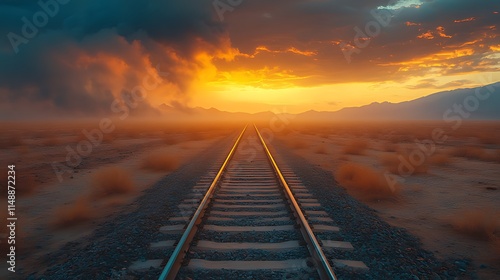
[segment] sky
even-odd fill
[[[135,0],[55,0],[25,1],[3,0],[0,6],[0,118],[74,117],[83,117],[107,115],[126,105],[138,114],[158,111],[162,103],[180,108],[191,107],[215,108],[226,111],[251,113],[269,110],[296,113],[312,110],[327,111],[385,101],[398,102],[410,100],[440,91],[479,86],[499,81],[500,42],[499,37],[500,1],[442,0],[404,0],[400,1],[374,0],[160,0],[143,1]]]

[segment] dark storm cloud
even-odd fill
[[[180,1],[143,1],[135,0],[121,1],[117,0],[103,1],[70,1],[66,4],[48,0],[40,2],[54,4],[50,7],[54,13],[48,17],[46,24],[36,28],[35,36],[31,38],[24,36],[22,29],[27,19],[32,25],[36,13],[44,10],[36,2],[4,1],[0,6],[0,33],[3,37],[0,46],[0,92],[8,97],[4,102],[18,103],[24,105],[29,102],[40,104],[46,103],[48,108],[58,108],[77,113],[96,113],[109,111],[109,107],[114,97],[131,90],[135,86],[141,84],[147,67],[160,65],[161,71],[169,73],[168,82],[179,91],[174,94],[183,94],[194,74],[187,70],[198,67],[193,58],[201,48],[208,52],[217,50],[224,31],[220,23],[213,19],[211,2],[202,0]],[[24,39],[21,44],[17,41],[12,45],[12,33]],[[120,71],[120,63],[126,64],[127,71]],[[122,84],[113,84],[114,79],[123,79]],[[180,62],[184,63],[183,69],[177,70]]]

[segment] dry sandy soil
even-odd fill
[[[500,274],[500,172],[500,123],[466,123],[454,130],[442,123],[385,123],[301,124],[293,123],[280,132],[272,131],[273,137],[284,144],[300,156],[332,173],[336,179],[350,194],[377,211],[380,217],[392,225],[405,228],[421,239],[425,248],[443,259],[472,259],[480,279],[493,279]],[[125,126],[117,126],[112,133],[104,133],[100,142],[76,165],[67,162],[68,147],[77,151],[79,142],[89,140],[81,130],[94,131],[96,122],[81,123],[0,124],[4,133],[0,138],[1,165],[16,164],[18,230],[17,234],[18,252],[25,265],[73,240],[89,234],[106,218],[120,212],[133,210],[133,201],[146,189],[182,164],[194,160],[194,155],[210,146],[221,137],[242,128],[230,126],[224,127],[144,123],[129,123]],[[58,163],[70,167],[71,172],[64,172],[60,181],[51,163]],[[443,129],[446,140],[436,142],[433,136],[434,129]],[[6,194],[1,194],[0,207],[5,209]],[[423,162],[414,162],[420,160],[415,151],[421,151]],[[410,162],[410,166],[400,167],[402,161]],[[426,145],[420,148],[415,139]],[[0,177],[5,186],[6,175]],[[1,251],[6,250],[3,238]],[[3,228],[0,234],[7,234]],[[3,212],[0,217],[6,220]]]
[[[65,244],[89,234],[104,220],[111,215],[132,209],[124,209],[146,189],[184,163],[194,160],[193,156],[206,149],[215,142],[232,131],[232,127],[218,127],[171,124],[150,124],[134,123],[115,128],[113,132],[103,133],[101,139],[95,130],[96,122],[82,123],[1,124],[3,134],[0,139],[0,156],[2,165],[7,171],[7,165],[16,164],[16,208],[18,220],[16,241],[18,260],[22,258],[22,264],[26,266],[48,253],[56,250]],[[83,129],[94,132],[95,142],[87,155],[82,144],[78,150],[79,143],[90,139],[83,133]],[[6,232],[3,227],[1,231],[1,249],[3,253],[6,249]],[[76,156],[67,151],[69,147],[74,151],[80,151],[81,162],[77,161]],[[6,195],[1,193],[1,209],[6,209]],[[1,273],[6,273],[5,254],[2,253],[2,262]],[[59,179],[55,170],[55,166],[64,171]],[[6,184],[6,176],[2,176],[2,182]],[[1,217],[5,222],[6,214],[2,213]],[[6,275],[0,274],[0,278],[5,279]],[[71,161],[67,161],[68,154]]]
[[[352,195],[377,211],[380,217],[392,225],[405,228],[421,239],[425,248],[441,259],[472,259],[480,279],[495,279],[500,273],[500,123],[466,123],[454,130],[449,125],[440,123],[356,123],[320,125],[311,123],[290,125],[276,137],[297,154],[324,169],[332,172],[339,183]],[[433,140],[433,132],[437,129],[445,131],[439,138],[447,137],[446,141],[430,142],[424,140]],[[427,145],[420,148],[415,140]],[[408,162],[404,167],[400,166],[404,161]],[[420,159],[419,154],[424,156]]]

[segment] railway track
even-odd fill
[[[193,195],[178,206],[180,210],[178,217],[172,217],[167,224],[159,230],[167,236],[181,236],[177,238],[150,245],[154,248],[166,249],[170,246],[174,248],[168,260],[151,260],[164,266],[159,279],[297,279],[337,279],[332,266],[359,269],[368,269],[363,263],[349,260],[328,259],[322,250],[347,250],[352,249],[351,243],[332,240],[318,240],[317,233],[338,232],[340,229],[332,225],[333,221],[290,169],[285,166],[278,167],[276,160],[271,154],[256,126],[242,131],[220,169],[211,171],[195,186]],[[252,139],[254,144],[251,148],[239,143]]]

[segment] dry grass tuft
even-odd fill
[[[143,158],[142,163],[142,168],[145,169],[158,172],[171,171],[175,170],[179,166],[179,162],[177,158],[167,153],[160,153],[158,154],[150,154]]]
[[[326,145],[320,145],[316,147],[314,151],[316,152],[314,153],[321,154],[329,154],[329,151]]]
[[[343,147],[342,152],[345,154],[360,155],[365,154],[366,149],[370,146],[369,145],[367,141],[362,139],[358,139],[350,141]]]
[[[467,210],[456,214],[451,220],[451,224],[456,231],[482,240],[487,240],[494,241],[498,242],[500,235],[500,215],[494,211],[489,209],[475,209],[471,210]]]
[[[53,224],[56,228],[65,228],[74,226],[92,219],[93,216],[93,212],[87,197],[81,197],[74,202],[70,205],[61,207],[56,210],[55,217]]]
[[[361,198],[370,200],[390,198],[393,197],[399,193],[399,186],[395,186],[391,187],[383,174],[367,166],[352,163],[348,163],[341,166],[336,173],[336,178],[338,182],[350,192]]]
[[[121,168],[117,167],[108,167],[100,170],[93,176],[92,181],[92,195],[96,197],[113,195],[120,194],[131,193],[134,189],[132,178],[130,176],[126,171]]]

